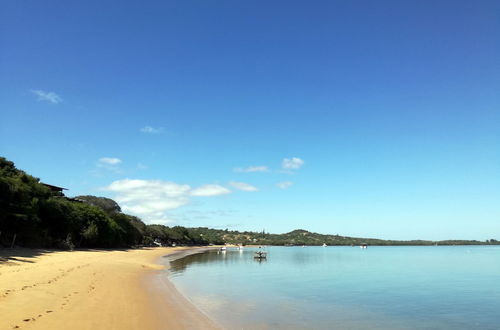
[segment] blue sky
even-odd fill
[[[399,239],[500,238],[500,30],[499,1],[202,1],[90,1],[69,3],[65,1],[3,1],[0,12],[0,154],[43,181],[69,188],[68,195],[90,194],[115,198],[126,212],[136,214],[149,223],[285,232],[298,228],[342,235]]]

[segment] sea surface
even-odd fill
[[[211,251],[192,255],[172,261],[168,276],[180,292],[217,323],[228,329],[500,329],[500,247],[490,246],[369,247],[365,250],[358,247],[265,247],[268,254],[267,260],[259,261],[254,259],[253,255],[257,248],[246,248],[241,251],[229,248],[226,252]]]

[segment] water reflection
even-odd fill
[[[253,258],[254,261],[258,263],[265,263],[267,262],[267,258]]]
[[[251,262],[264,263],[268,261],[265,259],[261,259],[253,258],[256,249],[230,249],[222,251],[212,250],[201,253],[193,254],[176,260],[170,261],[170,271],[172,275],[179,274],[183,272],[189,267],[193,265],[200,264],[214,263],[215,264],[231,264],[243,262]]]
[[[246,248],[242,249],[234,248],[229,248],[226,250],[211,250],[200,253],[193,254],[170,262],[170,270],[173,275],[178,274],[183,272],[192,265],[213,263],[214,264],[220,264],[251,263],[266,264],[269,257],[265,258],[254,258],[255,252],[260,251],[270,252],[269,250],[257,248]],[[334,248],[307,248],[307,249],[292,247],[285,247],[277,251],[288,251],[283,255],[277,252],[275,262],[280,264],[284,262],[292,263],[299,267],[308,267],[327,262],[342,263],[345,256],[340,253],[332,253]]]

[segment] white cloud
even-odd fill
[[[276,184],[277,187],[281,189],[286,189],[290,187],[292,184],[293,186],[293,182],[289,181],[283,181],[285,182],[280,182]]]
[[[268,172],[269,170],[267,166],[248,166],[250,167],[242,168],[234,168],[233,172]]]
[[[233,181],[229,182],[229,186],[230,185],[236,189],[244,191],[253,192],[258,190],[257,188],[249,184],[241,182],[236,182]]]
[[[116,194],[115,199],[121,206],[124,212],[138,216],[148,223],[152,223],[165,224],[174,221],[175,216],[169,212],[190,203],[192,196],[209,197],[230,193],[230,190],[219,185],[213,184],[203,185],[195,189],[188,185],[173,182],[157,180],[124,179],[115,181],[103,189]]]
[[[282,164],[283,169],[292,170],[299,169],[304,163],[305,162],[301,159],[296,157],[294,157],[290,159],[286,158],[283,159]]]
[[[165,181],[157,180],[124,179],[113,182],[104,189],[117,194],[114,199],[122,206],[123,211],[133,214],[140,217],[148,223],[157,223],[164,224],[174,221],[167,214],[168,211],[176,209],[189,203],[191,194],[194,190],[188,185]],[[211,196],[209,195],[198,195],[201,196]]]
[[[63,101],[61,97],[55,93],[53,92],[47,92],[40,90],[31,90],[32,93],[38,96],[37,100],[40,101],[46,101],[55,104],[61,103]]]
[[[102,164],[113,165],[117,165],[121,163],[122,162],[121,159],[117,158],[109,157],[103,157],[98,160],[98,163]]]
[[[117,173],[120,173],[121,171],[119,167],[119,166],[122,162],[122,160],[118,158],[112,157],[103,157],[98,160],[96,164],[97,168]],[[99,174],[99,171],[95,173]]]
[[[164,128],[160,127],[159,128],[155,128],[150,126],[145,126],[140,129],[141,132],[151,134],[158,134],[163,132],[164,130]]]
[[[203,197],[216,196],[230,193],[232,192],[228,189],[222,186],[215,184],[207,184],[199,187],[191,191],[191,195],[194,196],[205,196]]]

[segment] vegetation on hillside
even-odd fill
[[[191,231],[208,239],[231,244],[246,244],[269,245],[294,246],[295,245],[322,245],[324,244],[336,246],[357,245],[364,243],[371,245],[453,245],[469,245],[492,244],[500,244],[500,242],[493,239],[484,242],[473,240],[433,241],[419,240],[411,240],[407,241],[349,237],[337,235],[326,235],[307,231],[301,229],[282,234],[274,234],[262,232],[244,232],[203,228],[190,228]]]
[[[179,226],[170,227],[155,224],[147,225],[139,218],[122,213],[119,205],[110,198],[91,196],[80,196],[69,198],[43,184],[36,178],[16,168],[12,162],[0,157],[0,247],[7,247],[13,245],[31,247],[53,247],[68,249],[89,247],[118,248],[143,245],[150,246],[158,244],[169,245],[201,245],[218,244],[299,245],[357,245],[363,243],[374,245],[433,245],[500,244],[500,242],[492,239],[485,242],[475,241],[400,241],[347,237],[336,235],[324,235],[303,230],[296,230],[283,234],[272,234],[263,232],[234,231],[204,228],[187,228]]]
[[[127,247],[141,245],[153,245],[155,240],[161,241],[165,243],[194,244],[207,244],[206,240],[192,237],[187,229],[182,227],[169,228],[164,226],[154,225],[149,226],[136,217],[122,213],[118,203],[108,198],[89,196],[79,196],[75,198],[67,198],[60,192],[54,191],[34,177],[20,170],[16,169],[13,162],[0,157],[0,247],[13,245],[32,247],[55,247],[67,249],[72,249],[76,247],[101,247],[106,248]]]

